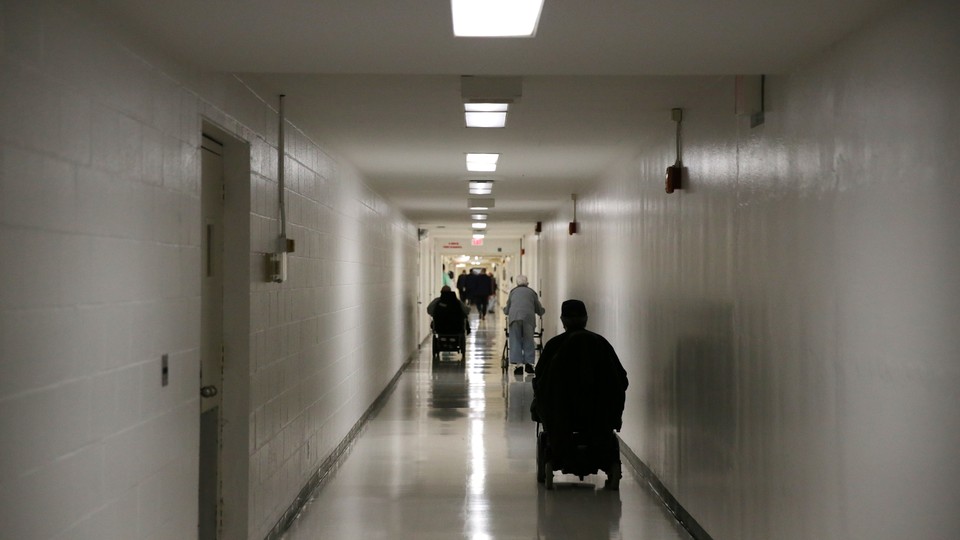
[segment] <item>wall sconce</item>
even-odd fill
[[[568,235],[575,235],[578,231],[578,223],[576,219],[576,209],[577,195],[572,193],[571,198],[573,202],[573,220],[568,225]]]
[[[678,108],[674,108],[671,112],[672,118],[677,123],[676,136],[676,160],[674,164],[666,169],[666,174],[665,189],[668,194],[672,193],[677,189],[681,189],[682,183],[683,169],[681,155],[681,137],[682,109]]]

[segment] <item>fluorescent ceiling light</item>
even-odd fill
[[[497,164],[500,154],[498,153],[467,153],[466,158],[467,162],[486,163]]]
[[[475,229],[486,229],[487,227],[487,223],[485,222],[476,222],[472,223],[472,228]]]
[[[467,128],[504,128],[506,121],[506,112],[465,112],[465,123]]]
[[[506,113],[508,110],[509,104],[505,103],[465,103],[464,108],[465,112],[501,112]]]
[[[500,154],[492,153],[467,153],[466,158],[467,170],[471,172],[492,172],[496,171],[498,158],[499,158]]]
[[[473,239],[482,239],[486,236],[482,233],[474,233],[472,236]]]
[[[480,221],[482,220],[486,220],[488,216],[487,214],[471,214],[471,219],[474,220]]]
[[[493,180],[474,180],[469,182],[469,193],[476,195],[488,195],[492,193],[492,188]]]
[[[535,34],[544,0],[451,0],[454,35],[460,37],[531,37]]]
[[[467,171],[472,172],[496,172],[497,164],[473,163],[467,162]]]

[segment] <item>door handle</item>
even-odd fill
[[[209,386],[205,386],[200,389],[200,393],[202,397],[206,398],[210,398],[216,396],[218,392],[217,388],[211,385]]]

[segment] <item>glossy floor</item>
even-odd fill
[[[445,354],[438,363],[432,361],[429,342],[401,378],[389,399],[367,425],[330,479],[313,496],[285,536],[286,540],[329,539],[457,539],[480,540],[521,539],[686,539],[690,538],[625,462],[619,491],[602,490],[603,473],[580,480],[575,476],[557,475],[553,492],[536,483],[535,424],[530,420],[531,376],[501,372],[500,361],[504,340],[502,318],[490,316],[480,322],[473,313],[465,361],[461,363],[455,353]]]

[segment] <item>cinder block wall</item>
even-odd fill
[[[368,188],[349,164],[334,158],[289,125],[287,135],[288,231],[297,243],[286,284],[262,282],[262,253],[271,250],[277,227],[277,104],[260,100],[235,77],[209,74],[155,50],[100,15],[50,1],[1,0],[0,7],[0,287],[0,520],[5,538],[141,538],[180,540],[196,537],[199,412],[200,214],[200,139],[202,118],[250,144],[250,178],[230,196],[249,197],[250,285],[248,397],[247,500],[225,517],[233,538],[264,538],[318,464],[339,442],[416,347],[415,286],[417,229]],[[170,385],[161,388],[160,357],[170,355]]]
[[[572,215],[558,215],[541,238],[546,306],[557,306],[567,296],[585,299],[591,314],[591,327],[609,337],[622,357],[631,379],[623,438],[713,538],[751,540],[952,538],[957,535],[960,500],[960,333],[960,175],[960,5],[948,0],[909,3],[786,73],[767,77],[767,122],[751,129],[747,119],[733,116],[734,78],[724,77],[693,95],[679,95],[675,105],[684,108],[683,145],[688,177],[683,191],[664,193],[664,168],[674,162],[674,124],[663,110],[660,134],[641,142],[636,157],[611,170],[598,187],[581,195],[577,216],[583,233],[570,237],[565,228]],[[547,315],[547,328],[557,324],[555,309]]]

